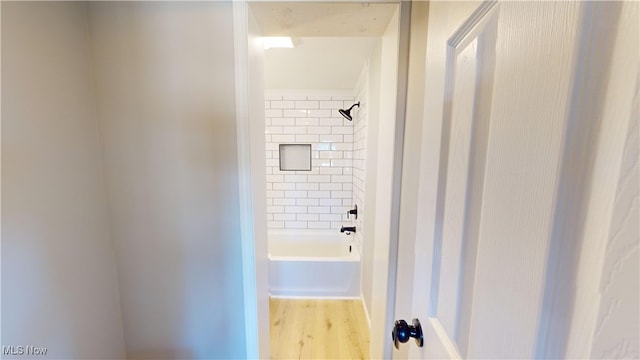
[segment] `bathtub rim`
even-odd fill
[[[267,229],[267,242],[274,238],[272,237],[275,235],[283,236],[284,237],[296,235],[302,235],[306,237],[313,235],[323,236],[321,237],[329,236],[333,239],[339,239],[337,238],[345,239],[351,241],[350,236],[343,233],[336,229]]]
[[[362,295],[354,296],[316,296],[294,295],[273,295],[270,291],[269,296],[270,299],[282,299],[305,300],[362,300]]]
[[[335,231],[331,229],[269,229],[267,232],[267,244],[268,250],[267,255],[269,261],[333,261],[360,262],[362,257],[358,247],[355,242],[355,239],[350,236]],[[345,241],[344,246],[352,246],[352,252],[345,256],[309,256],[287,255],[273,255],[270,246],[271,243],[281,241],[285,242],[290,241],[299,241],[302,243],[309,242],[311,243],[327,237],[328,236],[331,242],[337,242]]]

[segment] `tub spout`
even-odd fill
[[[342,226],[340,230],[341,233],[347,233],[345,234],[349,235],[356,232],[356,228],[355,226],[349,227]]]

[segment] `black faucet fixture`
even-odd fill
[[[356,221],[357,219],[358,209],[357,205],[354,205],[354,209],[348,210],[347,213],[347,219],[349,219],[349,216],[350,214],[355,216]]]
[[[340,230],[341,233],[347,233],[345,234],[349,235],[356,232],[356,227],[354,226],[348,227],[342,226]]]

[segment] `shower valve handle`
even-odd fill
[[[357,205],[354,205],[354,209],[349,210],[346,212],[347,216],[347,219],[349,219],[349,215],[351,214],[354,215],[356,220],[357,220],[358,209]]]

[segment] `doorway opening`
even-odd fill
[[[269,275],[258,277],[258,317],[264,317],[264,300],[269,308],[270,357],[299,355],[325,358],[338,348],[349,352],[332,356],[370,357],[369,335],[372,324],[384,324],[384,318],[371,320],[376,312],[385,314],[388,263],[374,262],[381,251],[389,251],[389,230],[378,235],[380,217],[389,217],[394,149],[393,133],[396,115],[399,26],[399,4],[257,2],[248,4],[246,13],[249,43],[249,106],[254,108],[259,119],[263,146],[262,160],[250,163],[254,174],[264,174],[264,183],[252,186],[264,186],[264,196],[260,199],[254,198],[254,207],[263,203],[267,213],[259,214],[266,224],[265,236],[255,236],[256,267],[267,270]],[[340,346],[347,333],[356,334],[357,344]],[[296,145],[296,153],[282,153],[282,149],[295,148],[287,145]],[[286,41],[280,45],[266,44],[269,40]],[[350,119],[339,112],[350,109]]]

